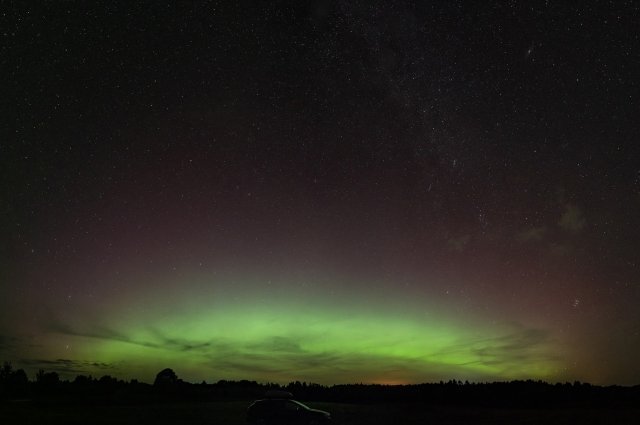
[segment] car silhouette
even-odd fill
[[[276,425],[312,425],[327,424],[332,420],[329,412],[310,408],[302,403],[292,399],[286,398],[267,398],[254,401],[249,407],[247,413],[247,421],[253,424]]]

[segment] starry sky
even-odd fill
[[[71,379],[79,373],[151,381],[158,371],[169,366],[184,380],[250,379],[265,382],[311,381],[326,384],[359,382],[412,383],[455,379],[475,381],[535,379],[629,385],[640,383],[640,223],[639,4],[632,2],[400,2],[339,0],[300,2],[43,2],[11,2],[2,6],[0,44],[1,108],[0,149],[0,358],[33,374],[41,368]]]

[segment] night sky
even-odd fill
[[[71,379],[79,373],[151,381],[158,371],[169,366],[184,380],[250,379],[266,382],[310,381],[326,384],[358,382],[411,383],[456,379],[475,381],[535,379],[629,385],[640,383],[640,91],[640,7],[637,2],[405,2],[345,1],[328,2],[174,2],[5,2],[0,17],[0,111],[0,359],[26,369],[31,378],[41,368]]]

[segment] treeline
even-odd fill
[[[72,380],[61,380],[57,373],[40,370],[31,382],[23,369],[14,370],[6,361],[0,370],[0,399],[9,400],[23,399],[59,403],[110,403],[127,404],[152,403],[162,401],[188,401],[245,400],[263,398],[267,391],[277,390],[290,392],[297,400],[354,403],[418,402],[428,405],[460,405],[498,407],[600,407],[632,407],[640,405],[640,386],[627,387],[615,386],[602,387],[579,382],[551,384],[534,380],[485,383],[472,383],[453,380],[445,382],[409,385],[350,384],[328,386],[297,381],[284,385],[244,380],[238,381],[221,380],[215,383],[189,383],[179,379],[173,370],[165,369],[158,373],[153,384],[142,383],[136,380],[125,381],[106,375],[99,378],[81,375]]]

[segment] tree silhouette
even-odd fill
[[[23,369],[19,369],[15,371],[14,371],[9,378],[9,383],[11,386],[18,387],[26,387],[28,383],[28,378],[26,373]]]
[[[12,364],[9,362],[4,362],[0,370],[0,395],[22,396],[26,394],[29,382],[26,372],[22,369],[13,370]]]
[[[12,364],[9,362],[5,361],[0,369],[0,382],[7,382],[12,373]]]
[[[159,387],[170,387],[176,385],[178,382],[178,378],[174,371],[170,368],[166,368],[161,371],[157,374],[154,382],[154,386]]]
[[[36,383],[43,388],[50,389],[55,388],[60,382],[58,373],[54,372],[45,372],[44,370],[40,369],[36,375]]]

